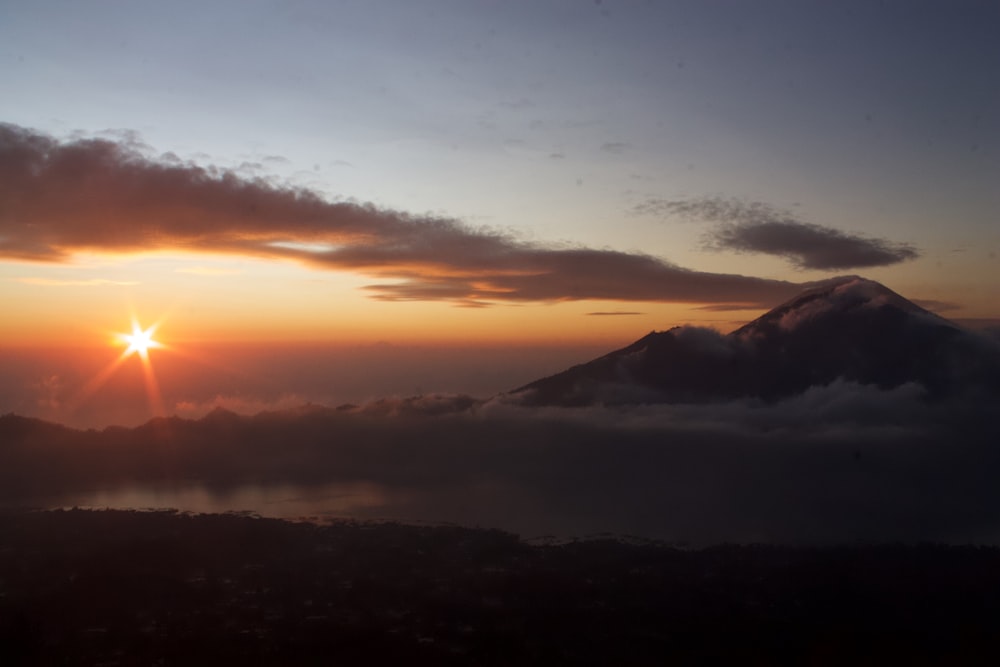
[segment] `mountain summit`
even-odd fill
[[[932,399],[972,390],[1000,391],[1000,350],[996,345],[920,307],[877,282],[854,276],[825,280],[728,335],[697,327],[679,327],[663,332],[653,332],[630,345],[602,357],[516,389],[513,394],[529,405],[566,405],[706,402],[748,397],[771,401],[801,393],[813,386],[823,386],[839,380],[888,389],[912,382],[923,386]]]

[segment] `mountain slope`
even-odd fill
[[[704,402],[746,397],[774,400],[804,392],[811,386],[826,385],[838,379],[886,388],[917,382],[934,398],[971,390],[1000,391],[1000,351],[995,344],[917,306],[877,282],[852,276],[824,281],[724,337],[708,328],[680,327],[664,332],[653,332],[625,348],[563,372],[525,385],[512,393],[528,405],[574,405],[664,402]]]

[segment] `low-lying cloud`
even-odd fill
[[[646,201],[633,209],[638,214],[676,215],[718,224],[706,234],[706,247],[717,250],[767,254],[783,257],[801,269],[832,270],[886,266],[917,258],[920,254],[912,245],[848,233],[835,229],[801,221],[792,214],[761,202],[749,202],[719,197],[707,197],[694,199]]]
[[[313,407],[243,416],[219,410],[200,420],[160,419],[134,429],[75,431],[10,415],[0,418],[0,489],[7,503],[89,489],[182,488],[197,482],[219,497],[249,485],[297,486],[321,497],[323,488],[369,487],[381,501],[353,506],[339,495],[334,506],[353,516],[453,522],[512,530],[524,534],[582,535],[606,531],[702,544],[718,542],[999,541],[1000,492],[992,472],[1000,462],[1000,432],[987,402],[928,403],[917,384],[885,390],[840,380],[777,403],[741,400],[710,404],[527,409],[500,398],[485,402],[458,395],[381,400],[364,406],[335,409]]]
[[[350,201],[330,201],[309,189],[288,187],[251,174],[200,166],[171,157],[151,158],[148,149],[127,133],[117,140],[91,139],[64,141],[10,124],[0,126],[0,258],[64,263],[79,251],[137,252],[158,249],[227,254],[297,261],[318,269],[362,272],[379,280],[366,288],[375,299],[448,301],[462,305],[486,305],[503,302],[602,299],[669,302],[735,302],[772,304],[793,295],[800,286],[782,281],[690,270],[649,255],[583,247],[557,247],[524,241],[512,233],[484,227],[472,227],[454,219],[414,215]]]

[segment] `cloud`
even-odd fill
[[[349,201],[329,201],[311,190],[284,186],[261,176],[154,159],[131,133],[120,139],[77,139],[65,142],[13,125],[0,125],[0,257],[63,263],[78,251],[95,250],[128,253],[158,248],[292,260],[320,269],[362,272],[379,279],[366,288],[374,298],[386,300],[445,300],[460,304],[591,299],[678,302],[736,301],[772,304],[794,294],[799,286],[781,281],[689,270],[652,256],[601,249],[553,247],[527,242],[506,231],[472,227],[453,219],[419,216]],[[303,245],[326,250],[303,250]]]
[[[837,230],[791,220],[721,226],[713,235],[711,243],[716,248],[776,255],[785,258],[801,268],[826,270],[865,267],[885,266],[916,258],[919,254],[911,245],[892,243],[883,239],[877,239],[848,234]]]
[[[632,206],[627,212],[630,215],[659,217],[662,218],[667,217],[673,213],[672,205],[672,201],[659,198],[651,197]]]
[[[351,508],[352,515],[497,527],[525,534],[583,535],[605,531],[702,544],[722,542],[999,541],[1000,493],[992,473],[1000,461],[995,443],[1000,436],[991,403],[926,404],[920,386],[906,385],[889,390],[839,381],[772,404],[743,400],[714,404],[528,409],[499,400],[483,403],[453,396],[390,399],[347,410],[310,407],[242,416],[219,409],[198,420],[159,419],[133,429],[77,431],[9,415],[0,417],[0,493],[8,502],[53,494],[75,504],[86,489],[185,488],[194,480],[217,496],[250,485],[314,489],[364,483],[378,490],[384,501],[370,508]]]
[[[719,224],[705,235],[708,249],[768,254],[783,257],[802,269],[833,270],[885,266],[917,258],[920,254],[912,245],[858,235],[798,220],[790,213],[761,202],[747,202],[719,197],[672,200],[653,199],[636,205],[631,212],[642,215],[675,215]]]
[[[598,311],[596,312],[590,312],[585,314],[588,316],[628,316],[641,315],[645,313],[634,311]]]
[[[751,305],[724,303],[712,304],[695,307],[694,310],[713,312],[746,311],[744,310],[759,310],[759,307]]]

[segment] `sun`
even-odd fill
[[[151,412],[155,415],[163,414],[163,404],[157,380],[149,354],[149,350],[155,348],[171,348],[155,340],[153,336],[159,326],[158,322],[144,330],[133,316],[131,334],[117,333],[113,334],[114,344],[128,346],[119,355],[85,384],[73,401],[74,406],[79,406],[104,385],[121,367],[132,356],[138,355]]]
[[[128,345],[124,355],[136,353],[143,359],[148,359],[148,350],[161,346],[152,337],[156,329],[156,324],[144,330],[137,322],[133,321],[132,333],[121,336]]]

